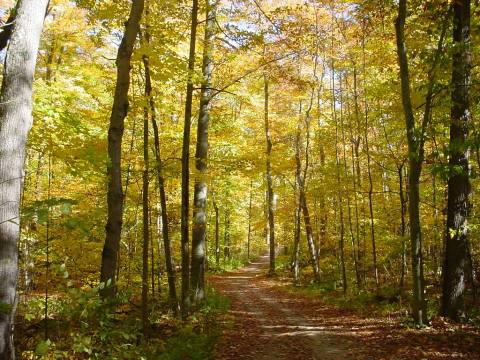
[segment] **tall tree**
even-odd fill
[[[469,149],[467,144],[468,132],[471,116],[469,109],[469,94],[471,65],[470,42],[470,0],[453,1],[453,48],[451,108],[450,135],[450,149],[449,160],[450,174],[448,182],[447,227],[445,232],[446,240],[443,281],[442,314],[458,321],[465,317],[464,293],[465,289],[465,270],[468,263],[468,227],[467,220],[469,209],[469,194],[470,190],[469,173]]]
[[[272,143],[270,127],[269,110],[269,80],[267,74],[264,72],[264,119],[266,143],[266,173],[265,173],[267,184],[267,209],[269,249],[270,256],[269,269],[269,274],[272,275],[275,273],[275,239],[274,216],[274,202],[273,183],[271,171],[271,161]]]
[[[17,5],[15,23],[13,27],[5,61],[0,98],[0,276],[0,304],[2,308],[0,312],[0,359],[15,359],[15,352],[13,342],[13,321],[15,313],[16,292],[18,269],[18,244],[20,232],[20,205],[23,186],[24,166],[27,137],[32,125],[32,88],[39,44],[46,12],[48,0],[20,0]]]
[[[405,24],[407,13],[407,0],[400,0],[398,7],[398,16],[395,23],[398,61],[400,70],[401,95],[404,112],[408,146],[408,194],[409,202],[408,207],[410,222],[410,234],[412,265],[413,296],[412,301],[412,313],[415,323],[421,326],[427,322],[426,306],[424,288],[424,275],[423,262],[422,239],[420,216],[420,199],[419,184],[424,158],[424,147],[426,136],[426,130],[431,118],[436,70],[442,50],[444,37],[446,29],[446,23],[444,22],[433,59],[433,62],[428,72],[428,81],[423,116],[420,126],[416,125],[410,90],[410,78],[405,35]]]
[[[145,80],[145,97],[147,101],[144,106],[143,139],[143,156],[142,189],[143,229],[142,267],[142,317],[143,333],[146,337],[148,326],[148,253],[150,237],[150,230],[149,226],[150,222],[149,215],[149,146],[148,142],[149,138],[149,112],[148,97],[151,96],[151,84],[148,84]],[[143,58],[144,65],[148,59]],[[148,19],[148,8],[145,15]]]
[[[203,75],[203,81],[201,87],[200,109],[197,130],[196,157],[196,174],[194,192],[194,208],[192,238],[191,281],[192,300],[196,303],[203,301],[205,295],[204,286],[205,258],[206,246],[205,242],[206,238],[207,212],[206,213],[207,195],[207,181],[208,137],[208,128],[210,119],[212,91],[213,56],[216,25],[216,12],[218,0],[206,0],[206,20],[204,42],[202,71]]]
[[[309,133],[307,129],[307,143],[305,150],[306,157],[304,170],[302,177],[301,167],[300,148],[302,127],[300,120],[297,127],[295,156],[296,162],[296,184],[295,188],[298,189],[299,197],[299,206],[302,212],[303,216],[306,235],[308,248],[309,248],[311,263],[315,279],[315,281],[320,282],[320,274],[314,240],[313,231],[305,190],[305,181],[309,164],[308,165],[309,139],[308,141]],[[297,251],[299,250],[298,243],[300,235],[296,232],[295,237],[294,255],[296,260],[294,264],[294,278],[298,277],[298,256]],[[307,128],[309,127],[309,116],[307,113]],[[297,232],[301,228],[298,223],[298,227]],[[296,215],[300,216],[300,212]]]
[[[145,73],[146,91],[150,109],[154,140],[154,151],[156,163],[156,170],[158,187],[160,202],[160,208],[161,230],[163,241],[165,260],[165,265],[167,274],[169,291],[169,300],[171,308],[174,312],[178,312],[178,304],[176,288],[176,277],[172,261],[170,234],[168,224],[169,219],[167,211],[167,199],[165,187],[165,179],[163,173],[163,165],[161,153],[159,131],[156,119],[156,111],[155,102],[152,93],[152,89],[150,67],[149,57],[144,54],[143,59]],[[149,43],[149,34],[146,32],[146,42]]]
[[[181,251],[182,265],[181,308],[182,318],[187,319],[189,308],[189,265],[190,261],[189,250],[189,179],[190,137],[192,110],[193,94],[194,86],[193,79],[195,63],[195,55],[198,12],[198,0],[193,0],[191,16],[190,43],[188,65],[188,73],[185,106],[185,113],[183,137],[182,156],[182,174],[181,197]]]
[[[101,272],[100,281],[111,286],[105,286],[101,292],[102,297],[113,297],[116,291],[115,280],[115,273],[117,265],[123,218],[123,197],[121,167],[121,151],[124,128],[124,120],[127,115],[129,103],[128,96],[130,81],[131,58],[136,40],[140,27],[140,22],[144,7],[144,0],[133,0],[128,20],[125,25],[125,32],[119,47],[116,60],[117,70],[117,77],[108,133],[108,154],[107,169],[108,185],[107,204],[108,208],[106,230],[106,237],[102,254]]]

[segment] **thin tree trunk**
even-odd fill
[[[406,231],[406,213],[407,207],[406,209],[407,202],[405,198],[404,189],[404,185],[403,174],[404,162],[398,166],[399,188],[400,205],[401,215],[401,225],[400,232],[402,244],[402,266],[400,282],[400,290],[403,291],[405,286],[405,280],[407,261],[406,256],[407,258]]]
[[[163,165],[161,155],[160,140],[158,126],[156,119],[156,113],[155,102],[152,94],[151,77],[150,73],[149,60],[148,56],[144,56],[143,60],[145,71],[145,79],[151,114],[152,125],[153,129],[157,179],[160,202],[161,229],[165,256],[165,265],[167,274],[169,291],[169,301],[171,309],[176,313],[178,310],[178,303],[176,289],[176,277],[172,262],[171,245],[168,224],[167,201],[165,187],[165,182],[163,174]],[[146,40],[148,45],[149,39],[148,32],[146,35]]]
[[[333,112],[336,126],[335,137],[335,146],[336,166],[337,182],[338,190],[337,190],[339,214],[340,218],[339,246],[340,254],[340,263],[342,276],[343,288],[343,292],[346,293],[348,286],[347,282],[345,261],[344,248],[344,222],[343,203],[342,186],[340,174],[340,158],[338,148],[338,126],[336,118],[335,91],[335,81],[333,75],[332,80],[332,93],[333,97],[332,101],[333,105]],[[332,69],[334,69],[333,66],[332,64]]]
[[[368,136],[369,122],[368,124],[369,119],[368,118],[369,112],[366,95],[364,94],[364,122],[365,120],[364,131],[364,139],[365,149],[367,160],[367,171],[369,183],[368,194],[369,207],[370,223],[370,232],[372,247],[372,258],[374,274],[374,278],[377,291],[379,290],[379,278],[377,260],[376,244],[375,231],[374,219],[373,198],[373,180],[371,168],[371,159]],[[363,70],[364,76],[364,84],[366,84],[366,75],[365,52],[365,39],[362,37]],[[364,93],[366,92],[366,88],[364,85]]]
[[[218,0],[206,0],[206,20],[202,69],[203,79],[201,90],[200,108],[198,122],[196,152],[196,174],[194,192],[194,207],[192,237],[191,282],[192,302],[199,303],[203,301],[205,296],[205,259],[206,247],[205,242],[206,236],[207,214],[206,210],[207,198],[207,181],[206,177],[207,173],[208,147],[208,129],[210,117],[211,106],[214,41],[216,30],[216,12]]]
[[[150,270],[151,284],[152,300],[155,299],[155,256],[153,242],[152,222],[152,208],[149,200],[148,206],[149,210],[148,218],[149,220],[149,225],[148,230],[149,230],[150,262]],[[158,288],[158,293],[160,293],[160,288]]]
[[[295,212],[294,219],[295,219],[294,234],[293,262],[292,266],[293,274],[293,283],[296,285],[299,281],[299,263],[300,251],[301,223],[301,210],[299,198],[298,193],[298,179],[295,182],[294,194],[295,198]],[[296,171],[296,177],[300,176],[300,164],[301,163],[297,162]]]
[[[48,335],[49,309],[49,297],[50,265],[50,238],[51,234],[50,230],[51,224],[51,207],[49,203],[47,208],[46,231],[46,245],[45,252],[46,256],[45,269],[45,288],[44,311],[44,319],[45,323],[44,334],[44,340],[47,341],[49,337]],[[48,179],[47,198],[47,202],[50,202],[51,196],[51,184],[53,175],[52,172],[52,162],[51,155],[49,152],[48,161]]]
[[[320,196],[319,204],[320,210],[320,241],[317,248],[317,261],[319,261],[321,252],[321,246],[326,243],[326,238],[328,221],[328,217],[326,209],[326,204],[324,191],[321,191]],[[325,153],[323,145],[321,145],[320,150],[320,161],[321,169],[325,169]]]
[[[271,170],[271,160],[272,144],[269,119],[269,81],[267,75],[264,73],[264,101],[265,99],[264,110],[265,133],[266,139],[266,169],[267,191],[267,208],[268,216],[269,238],[269,250],[270,254],[269,269],[269,274],[272,275],[275,273],[275,242],[274,219],[274,201],[273,184]]]
[[[108,186],[107,203],[108,211],[107,215],[106,234],[102,257],[100,281],[106,285],[101,292],[102,297],[112,297],[116,294],[115,275],[117,265],[123,218],[123,200],[121,170],[121,150],[124,127],[124,120],[127,114],[129,102],[128,97],[130,78],[131,58],[139,29],[144,6],[144,0],[133,0],[129,17],[125,27],[125,32],[119,48],[116,61],[117,69],[117,78],[108,134],[108,157],[107,168]]]
[[[23,184],[25,151],[28,133],[32,125],[32,87],[40,38],[42,32],[44,18],[49,0],[19,0],[16,10],[16,18],[6,56],[4,68],[0,98],[0,246],[0,301],[3,309],[0,313],[0,359],[10,360],[15,358],[15,352],[13,342],[13,329],[15,312],[16,292],[18,269],[18,244],[20,232],[20,206]]]
[[[251,239],[252,231],[251,227],[252,223],[252,208],[253,188],[253,180],[251,180],[250,189],[249,203],[248,222],[248,226],[247,245],[247,260],[250,264],[250,257]]]
[[[190,137],[192,110],[193,94],[194,87],[193,80],[195,61],[196,36],[197,32],[198,4],[198,0],[193,0],[192,9],[189,56],[188,65],[188,75],[185,106],[185,114],[182,153],[182,170],[181,201],[181,254],[182,262],[181,301],[181,313],[182,319],[186,319],[188,315],[190,303],[189,294],[189,264],[190,260],[189,237],[189,170],[189,161],[190,155],[189,151],[190,143]]]
[[[343,202],[342,188],[340,172],[340,160],[338,146],[339,141],[338,128],[338,123],[336,113],[336,97],[335,78],[336,74],[335,63],[333,56],[334,42],[333,30],[334,18],[333,7],[332,10],[332,18],[331,22],[332,26],[331,41],[331,46],[332,56],[331,61],[332,83],[331,96],[332,94],[332,114],[335,125],[335,148],[336,170],[337,189],[338,205],[340,220],[339,238],[340,262],[340,269],[342,277],[344,295],[347,291],[348,286],[347,282],[344,249],[344,225]]]
[[[229,226],[230,218],[230,214],[228,209],[225,209],[224,216],[224,253],[223,251],[224,257],[224,263],[228,260],[230,259],[230,231]]]
[[[219,237],[219,210],[217,205],[215,201],[213,203],[215,214],[215,257],[216,265],[217,269],[218,269],[220,261],[220,256]]]
[[[157,267],[158,271],[157,280],[158,293],[160,297],[162,290],[162,285],[161,285],[163,273],[162,264],[162,256],[161,258],[162,250],[162,244],[161,246],[163,224],[162,217],[162,210],[160,200],[158,197],[157,202],[156,225],[156,237],[157,259]]]
[[[314,275],[315,281],[320,283],[320,273],[318,265],[317,256],[311,222],[310,215],[306,199],[305,188],[305,184],[304,184],[307,172],[308,164],[307,158],[303,175],[303,177],[300,170],[301,168],[300,148],[301,136],[301,125],[300,120],[297,127],[296,144],[296,153],[295,157],[296,161],[296,181],[299,194],[299,206],[302,211],[303,215],[308,247],[309,248],[311,263]],[[309,150],[308,144],[305,150],[306,154],[307,154]]]
[[[346,195],[348,214],[348,221],[350,237],[352,249],[352,255],[354,266],[356,278],[356,283],[358,289],[361,285],[361,281],[358,266],[357,260],[356,241],[354,232],[353,228],[352,217],[351,201],[348,189],[347,190]],[[346,141],[344,125],[344,121],[343,107],[344,105],[342,84],[340,78],[340,84],[339,88],[340,94],[340,122],[342,138],[343,161],[344,169],[344,175],[347,180],[348,178],[348,168],[346,154]],[[355,185],[355,180],[354,173],[352,177],[354,180],[354,191],[353,193],[356,198]],[[345,80],[345,87],[348,92],[346,77]],[[347,116],[348,114],[348,99],[347,101]]]
[[[446,246],[444,265],[444,276],[442,304],[442,313],[456,321],[462,320],[465,316],[465,284],[466,270],[469,261],[468,236],[468,223],[470,183],[469,178],[469,147],[467,143],[468,133],[471,117],[469,109],[469,89],[471,78],[470,27],[470,0],[461,0],[453,2],[453,37],[454,49],[452,69],[451,117],[450,126],[450,142],[449,167],[454,170],[448,180],[448,198],[447,213]]]
[[[143,238],[142,261],[142,323],[144,336],[147,336],[148,324],[148,277],[149,275],[148,270],[149,232],[149,174],[148,134],[149,115],[148,106],[147,103],[144,107],[143,141],[143,153],[144,165],[142,177],[142,181],[143,185],[142,190],[143,228]],[[148,90],[146,85],[145,93],[148,97]]]
[[[417,324],[422,325],[427,321],[426,315],[426,307],[424,291],[423,258],[419,206],[419,180],[423,158],[423,152],[415,138],[415,122],[410,94],[410,83],[404,31],[406,14],[406,0],[399,0],[399,12],[396,23],[397,50],[400,68],[401,89],[402,101],[405,115],[409,155],[409,203],[410,233],[412,264],[413,288],[413,318]]]

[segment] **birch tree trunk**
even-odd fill
[[[251,246],[252,226],[252,210],[253,190],[253,180],[251,180],[250,187],[249,202],[248,219],[248,223],[247,244],[247,262],[250,263],[250,254]]]
[[[15,313],[16,292],[18,269],[18,245],[20,230],[20,206],[23,183],[25,154],[27,137],[32,125],[32,88],[39,44],[43,26],[48,0],[20,0],[17,5],[16,17],[7,51],[4,68],[0,98],[0,253],[0,304],[4,310],[0,311],[0,359],[10,360],[15,358],[15,354],[13,342],[13,321]]]
[[[139,29],[144,6],[144,0],[133,0],[128,21],[125,26],[125,32],[118,50],[116,62],[117,68],[117,78],[108,134],[108,154],[107,169],[108,185],[107,204],[108,208],[106,230],[106,237],[102,254],[101,272],[100,281],[105,284],[109,282],[111,286],[106,286],[101,292],[101,297],[113,297],[116,291],[115,280],[122,226],[123,210],[123,199],[121,169],[121,151],[124,128],[124,120],[127,115],[129,103],[128,96],[130,81],[131,58]]]
[[[218,0],[206,0],[206,20],[202,71],[203,75],[203,81],[201,89],[200,109],[198,122],[196,152],[196,174],[194,192],[194,207],[192,237],[191,282],[192,302],[198,303],[204,300],[205,295],[204,286],[206,244],[205,246],[207,218],[206,206],[207,202],[207,180],[208,140],[208,129],[210,118],[212,90],[213,57],[214,47],[214,42],[216,30],[216,11]]]

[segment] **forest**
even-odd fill
[[[265,359],[480,359],[480,196],[476,191],[480,179],[480,1],[473,0],[0,0],[0,50],[2,81],[0,92],[0,360],[29,359]]]

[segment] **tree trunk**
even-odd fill
[[[352,142],[354,146],[354,152],[355,154],[354,159],[356,171],[356,182],[359,193],[361,197],[361,204],[362,222],[359,221],[359,212],[357,206],[356,218],[358,235],[357,240],[358,245],[357,258],[358,265],[361,278],[364,284],[366,275],[365,268],[366,242],[366,231],[365,226],[366,222],[365,207],[365,203],[362,191],[361,163],[360,158],[360,153],[359,149],[361,144],[362,137],[359,100],[358,87],[357,70],[354,65],[353,74],[353,85],[354,107],[356,126],[356,133],[354,138],[352,135]],[[363,239],[363,246],[362,248],[360,239]],[[356,195],[354,199],[358,199]]]
[[[399,13],[396,22],[397,53],[400,68],[401,94],[405,117],[407,134],[409,157],[409,175],[408,179],[409,193],[410,240],[411,242],[412,272],[413,288],[412,309],[414,321],[421,326],[426,323],[427,319],[424,286],[423,259],[419,204],[420,200],[419,195],[419,181],[423,159],[423,144],[419,147],[419,142],[415,137],[416,128],[410,94],[410,83],[408,65],[404,31],[406,14],[406,0],[399,0]]]
[[[344,224],[343,203],[342,188],[340,172],[340,160],[338,146],[339,141],[338,128],[338,123],[336,114],[335,77],[335,63],[332,55],[331,63],[332,77],[332,87],[331,91],[332,97],[332,110],[333,118],[335,125],[335,147],[336,169],[337,191],[338,201],[338,205],[340,220],[339,242],[340,258],[340,266],[342,277],[343,287],[344,295],[347,291],[348,286],[347,282],[345,261],[344,250]],[[334,43],[333,32],[332,35],[332,39],[331,48],[333,52]],[[332,24],[334,23],[333,16],[332,12]]]
[[[343,200],[341,185],[340,168],[340,161],[338,151],[338,127],[337,125],[336,134],[336,140],[335,144],[336,152],[336,162],[337,184],[338,188],[337,192],[338,200],[338,204],[340,220],[339,227],[340,225],[339,238],[340,262],[341,268],[343,287],[343,292],[346,293],[348,287],[346,274],[346,270],[344,250],[344,235],[345,231],[344,226]]]
[[[162,234],[165,257],[165,263],[168,280],[169,292],[169,300],[171,308],[176,312],[178,311],[178,303],[176,289],[176,277],[172,262],[171,247],[168,223],[167,202],[165,188],[165,183],[163,175],[163,166],[162,162],[158,126],[155,117],[155,108],[153,98],[150,96],[150,103],[152,114],[152,123],[154,138],[155,155],[156,159],[157,180],[159,189],[160,204],[161,210],[161,220]],[[148,72],[148,77],[146,72],[146,78],[150,79],[149,70]]]
[[[6,56],[0,98],[0,250],[0,303],[3,309],[0,313],[0,359],[15,359],[15,352],[13,342],[13,335],[18,267],[18,245],[20,230],[19,220],[21,196],[23,184],[25,152],[27,137],[32,125],[32,87],[40,38],[42,31],[48,0],[20,0],[17,5],[16,18]]]
[[[299,268],[300,248],[301,226],[300,222],[301,216],[301,210],[299,198],[298,193],[297,195],[298,189],[298,185],[296,180],[296,184],[294,193],[296,201],[295,202],[295,213],[294,217],[295,221],[294,232],[294,238],[293,261],[292,267],[293,273],[293,283],[298,285],[299,279]],[[298,163],[297,165],[297,172],[300,171]]]
[[[122,226],[123,208],[123,200],[121,170],[121,150],[124,127],[124,120],[127,114],[129,102],[128,97],[130,78],[131,58],[139,28],[144,6],[144,0],[133,0],[129,17],[125,27],[125,32],[119,48],[116,61],[117,69],[117,78],[108,134],[108,154],[107,169],[108,185],[107,204],[108,208],[106,230],[106,237],[102,255],[101,272],[100,281],[106,285],[101,292],[102,297],[113,297],[116,291],[115,280]]]
[[[230,231],[229,227],[230,223],[230,214],[228,209],[225,209],[224,216],[224,253],[223,251],[224,257],[224,264],[228,258],[229,261],[230,257]]]
[[[443,314],[456,321],[462,320],[465,316],[465,299],[464,301],[466,268],[468,264],[468,220],[470,187],[469,176],[469,147],[466,142],[468,137],[468,129],[471,118],[469,110],[469,91],[471,71],[470,36],[470,0],[461,0],[453,3],[453,37],[454,49],[452,69],[451,117],[450,126],[450,148],[449,165],[451,174],[448,180],[448,198],[447,213],[446,246],[444,263],[442,309]]]
[[[368,192],[369,209],[370,221],[370,232],[372,247],[372,258],[374,274],[374,278],[377,292],[379,288],[379,278],[377,260],[376,244],[375,231],[374,220],[373,197],[373,181],[371,167],[371,160],[368,136],[369,122],[368,115],[368,107],[366,95],[364,95],[364,119],[365,123],[364,128],[364,139],[365,149],[367,160],[367,170],[369,183]],[[365,41],[362,37],[363,68],[364,76],[364,84],[366,84],[366,75],[365,52]],[[365,93],[366,86],[364,86],[364,91]]]
[[[274,219],[274,198],[271,169],[271,160],[272,144],[269,119],[269,83],[267,75],[264,73],[264,101],[265,99],[264,110],[265,133],[266,139],[266,169],[267,191],[267,204],[269,239],[269,250],[270,254],[269,269],[269,274],[272,275],[275,273],[275,242]]]
[[[189,173],[189,159],[190,155],[189,151],[192,110],[193,94],[194,87],[193,80],[195,61],[195,54],[197,27],[198,9],[198,0],[193,0],[192,11],[189,54],[188,67],[188,75],[185,106],[185,114],[182,153],[182,170],[181,201],[181,243],[182,271],[181,294],[181,311],[182,319],[186,319],[188,315],[190,302],[189,299],[189,264],[190,260],[189,249]]]
[[[148,128],[149,116],[148,105],[145,103],[144,110],[143,141],[143,153],[144,165],[142,177],[142,181],[143,185],[142,190],[143,228],[142,268],[142,323],[144,336],[147,336],[148,322],[148,262],[149,240],[149,203],[148,205],[149,197],[149,165],[148,142]],[[147,85],[145,85],[145,95],[148,96],[149,92]]]
[[[215,214],[215,256],[216,266],[218,270],[220,260],[220,256],[219,237],[219,210],[217,205],[215,201],[213,203]]]
[[[397,167],[399,180],[399,196],[400,200],[401,220],[401,225],[400,232],[402,244],[402,259],[401,257],[402,266],[400,282],[399,286],[401,291],[403,291],[405,286],[405,279],[407,263],[406,236],[405,238],[406,232],[406,210],[407,200],[405,199],[403,174],[404,163],[403,163]]]
[[[358,235],[358,226],[357,227],[357,232],[354,233],[352,218],[352,214],[350,193],[347,188],[346,196],[348,215],[348,221],[349,229],[352,251],[352,257],[355,271],[357,288],[360,288],[361,282],[357,259],[356,240],[355,236]],[[348,178],[348,168],[346,154],[346,149],[347,145],[346,142],[345,129],[343,109],[344,104],[343,97],[343,91],[341,79],[339,88],[340,94],[340,123],[342,138],[343,163],[344,167],[344,175],[347,180]],[[354,173],[352,173],[353,183],[353,192],[355,200],[355,210],[357,210],[356,197],[356,183]],[[349,112],[348,100],[347,98],[346,104],[347,116]],[[345,77],[345,88],[348,92],[347,81]],[[352,150],[352,156],[353,154],[353,148]],[[358,219],[356,224],[358,225]]]
[[[317,283],[320,282],[320,273],[316,253],[314,239],[309,211],[304,190],[300,187],[300,205],[302,210],[304,221],[305,229],[307,237],[307,242],[309,249],[311,262],[315,280]]]
[[[296,163],[296,184],[299,194],[299,206],[302,211],[303,215],[308,247],[309,248],[311,263],[314,275],[315,281],[320,283],[320,275],[317,258],[317,254],[315,249],[315,245],[309,210],[306,199],[305,188],[305,180],[308,166],[307,159],[304,171],[302,177],[301,168],[300,148],[301,136],[301,124],[300,120],[297,127],[296,144],[295,142],[296,151],[295,155]],[[307,154],[310,148],[307,146],[305,150]]]
[[[196,174],[194,192],[194,207],[192,237],[191,282],[192,301],[195,303],[203,302],[205,295],[204,285],[205,269],[205,247],[207,216],[206,210],[207,196],[207,181],[208,137],[208,129],[210,117],[211,106],[214,41],[216,30],[216,11],[218,0],[206,0],[206,20],[202,68],[203,80],[201,90],[200,109],[198,121],[196,152]]]
[[[327,234],[328,218],[328,214],[326,210],[326,204],[325,195],[324,191],[321,191],[320,196],[319,204],[320,210],[320,240],[316,250],[317,250],[317,261],[320,261],[321,250],[321,246],[326,243]],[[324,147],[322,144],[320,147],[320,163],[321,169],[325,169],[325,154]]]
[[[250,250],[251,246],[252,224],[252,209],[253,189],[253,180],[251,180],[250,188],[249,201],[248,223],[247,247],[247,260],[250,264]]]

